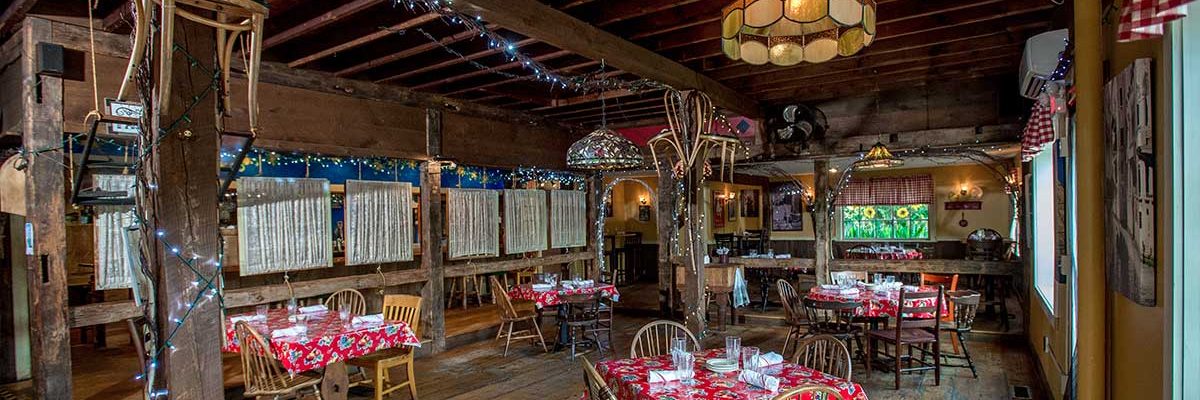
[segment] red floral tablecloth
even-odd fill
[[[923,258],[923,254],[914,249],[909,249],[901,251],[881,251],[859,250],[850,249],[846,253],[846,259],[868,259],[891,260],[914,260]]]
[[[277,329],[290,328],[296,324],[290,323],[285,309],[271,309],[265,321],[261,319],[246,321],[268,342],[275,357],[289,373],[294,374],[320,368],[332,363],[359,357],[381,350],[403,346],[420,347],[420,342],[406,322],[400,321],[386,321],[382,323],[367,322],[356,324],[340,320],[336,312],[324,311],[307,314],[308,331],[306,337],[289,337],[271,338],[271,333]],[[224,352],[237,352],[241,349],[234,332],[233,315],[226,319]],[[243,317],[254,315],[250,313],[239,315]]]
[[[599,293],[599,295],[610,298],[614,301],[619,301],[619,294],[614,285],[608,284],[596,284],[587,287],[573,288],[567,288],[560,285],[550,290],[534,290],[531,284],[517,285],[510,289],[508,293],[510,298],[531,301],[539,308],[560,305],[562,297],[576,295],[589,295]]]
[[[596,366],[598,372],[620,400],[726,399],[772,399],[776,393],[741,382],[737,379],[738,372],[719,373],[711,372],[703,367],[706,360],[717,357],[724,357],[724,349],[714,349],[696,353],[695,379],[697,384],[683,387],[679,382],[649,383],[648,376],[651,370],[674,370],[670,355],[633,359],[622,359],[599,362]],[[785,363],[767,367],[763,372],[780,379],[780,391],[810,384],[818,384],[835,387],[846,400],[868,400],[867,396],[860,385],[843,379],[791,363]],[[800,400],[817,400],[810,397],[804,397]]]
[[[895,317],[897,312],[897,305],[899,297],[899,291],[890,291],[885,295],[877,293],[871,290],[859,289],[857,294],[844,294],[835,290],[826,290],[818,286],[813,286],[806,297],[811,300],[824,301],[851,302],[860,302],[863,306],[855,310],[855,316],[875,318],[882,316]],[[935,298],[927,298],[915,300],[905,300],[909,307],[930,307],[934,305]],[[917,292],[936,292],[938,287],[930,286],[922,286],[917,288]],[[942,300],[941,315],[946,315],[948,311],[946,301]],[[916,318],[925,318],[932,317],[931,313],[917,313]]]

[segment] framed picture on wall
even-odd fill
[[[738,201],[735,199],[725,199],[724,202],[725,213],[727,221],[733,221],[737,220],[738,214]]]
[[[650,221],[651,206],[647,205],[639,205],[638,210],[638,221],[642,222],[646,222]]]
[[[799,192],[795,190],[788,190],[796,188],[793,184],[788,183],[773,186],[770,191],[771,225],[773,231],[802,231],[804,226],[803,221],[805,208],[803,198]]]
[[[740,191],[739,199],[742,217],[756,218],[760,216],[760,191],[756,189],[744,189]]]
[[[613,218],[613,206],[612,199],[608,197],[603,203],[603,216],[606,218]]]
[[[713,228],[721,228],[725,226],[724,209],[724,200],[720,197],[718,192],[714,191],[712,193],[712,210]]]

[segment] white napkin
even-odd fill
[[[819,286],[822,288],[820,289],[829,290],[837,290],[841,287],[835,284],[823,284]]]
[[[854,295],[859,294],[859,289],[857,288],[849,288],[845,289],[841,289],[838,294],[847,295]]]
[[[235,316],[230,318],[231,323],[236,323],[240,321],[252,322],[260,320],[266,320],[266,315],[243,315],[241,316]]]
[[[273,339],[284,337],[291,337],[300,335],[304,331],[302,327],[297,326],[293,326],[293,327],[274,330],[271,335]]]
[[[299,307],[299,312],[304,314],[313,313],[324,312],[328,310],[326,306],[322,304],[310,306],[304,307]]]
[[[773,392],[777,391],[780,385],[779,379],[771,376],[747,370],[742,370],[738,377],[739,381],[761,388],[769,390]]]
[[[383,323],[384,321],[382,314],[374,314],[370,315],[357,316],[352,319],[352,324],[356,325],[363,324],[379,323]]]
[[[648,379],[649,383],[660,383],[674,381],[679,380],[679,378],[676,371],[670,370],[651,370],[649,372]]]
[[[549,291],[549,290],[553,289],[554,285],[550,284],[532,284],[532,289],[536,291]]]
[[[761,354],[755,358],[755,363],[758,368],[763,368],[782,363],[784,360],[783,356],[774,352],[770,352],[765,354]]]

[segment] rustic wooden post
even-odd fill
[[[674,309],[675,286],[673,282],[674,272],[674,264],[671,257],[674,249],[674,244],[671,239],[678,230],[677,222],[674,218],[675,209],[678,203],[675,181],[670,171],[670,166],[660,165],[659,178],[656,190],[656,202],[658,241],[658,253],[657,257],[658,273],[658,283],[660,310],[663,316],[673,315]]]
[[[597,256],[591,261],[587,271],[588,279],[592,279],[597,281],[601,281],[601,273],[599,267],[604,254],[596,254],[598,248],[597,243],[604,238],[598,234],[596,227],[597,223],[603,224],[604,215],[598,211],[603,205],[603,192],[606,185],[603,178],[602,173],[597,173],[587,179],[587,223],[585,230],[587,233],[587,246],[586,251]],[[614,267],[609,264],[608,268]]]
[[[11,245],[12,235],[10,228],[10,214],[0,212],[0,384],[18,381],[16,353],[16,336],[14,316],[17,312],[13,296],[15,291],[13,271],[16,265],[12,265],[15,261],[12,253],[14,249]],[[19,310],[23,313],[28,310]]]
[[[23,103],[24,113],[22,121],[23,145],[26,153],[26,241],[33,240],[33,252],[27,259],[30,330],[34,399],[70,399],[72,395],[67,294],[67,270],[65,264],[65,223],[63,151],[39,151],[63,146],[62,78],[38,74],[39,44],[52,41],[51,22],[40,19],[27,19],[23,34]]]
[[[828,161],[823,159],[814,160],[813,216],[814,242],[814,258],[816,279],[818,283],[827,283],[830,263],[831,234],[828,209],[831,205],[827,203],[827,194],[829,187]]]
[[[683,223],[686,229],[680,230],[680,245],[689,251],[684,252],[685,290],[683,296],[686,310],[685,321],[689,329],[699,337],[703,337],[706,326],[706,313],[704,259],[707,249],[706,239],[704,234],[707,221],[704,208],[704,176],[702,163],[698,163],[685,176],[685,199],[687,208]]]
[[[421,292],[424,301],[423,324],[426,328],[426,336],[433,341],[432,352],[436,353],[445,350],[445,312],[444,271],[442,252],[443,216],[441,189],[441,166],[439,161],[429,161],[421,164],[419,206],[420,204],[421,268],[428,270],[428,279]],[[442,124],[442,114],[439,110],[427,109],[426,120],[427,151],[430,156],[441,155]]]
[[[165,348],[159,357],[160,378],[170,398],[223,398],[224,391],[220,348],[223,336],[220,302],[201,300],[188,312],[195,299],[206,299],[198,291],[205,290],[205,282],[217,274],[221,239],[218,228],[217,168],[219,140],[215,110],[217,98],[214,92],[202,95],[216,78],[208,71],[220,70],[215,61],[215,30],[178,17],[174,24],[174,39],[183,50],[175,51],[170,67],[172,80],[158,83],[169,87],[169,107],[161,108],[160,86],[153,91],[150,136],[158,139],[146,163],[140,169],[144,198],[142,215],[149,230],[143,234],[150,270],[156,273],[156,315],[160,348]],[[162,54],[157,53],[150,65],[158,70]],[[182,259],[196,257],[189,265]],[[154,239],[157,232],[162,232],[161,240]]]

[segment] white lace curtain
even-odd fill
[[[555,190],[550,192],[551,206],[550,231],[552,248],[562,248],[586,246],[587,213],[586,204],[586,192],[569,190]]]
[[[95,285],[97,290],[132,288],[132,279],[133,263],[140,263],[140,256],[138,252],[140,242],[139,235],[135,232],[128,232],[127,228],[136,225],[134,213],[129,205],[104,205],[95,207],[97,213],[94,228],[95,254],[94,260],[96,279]],[[93,179],[100,190],[107,191],[126,191],[134,195],[135,175],[93,175]]]
[[[297,178],[267,178],[243,177],[238,180],[238,216],[239,267],[241,276],[332,266],[331,202],[329,181],[323,179]]]
[[[499,206],[498,192],[493,190],[473,189],[447,189],[448,253],[449,258],[457,258],[499,255]]]
[[[412,189],[411,184],[398,182],[347,180],[345,197],[346,245],[346,265],[355,265],[413,260]]]
[[[505,192],[504,210],[505,242],[505,254],[515,254],[534,251],[546,250],[548,245],[548,216],[547,203],[545,191],[540,190],[508,189]]]

